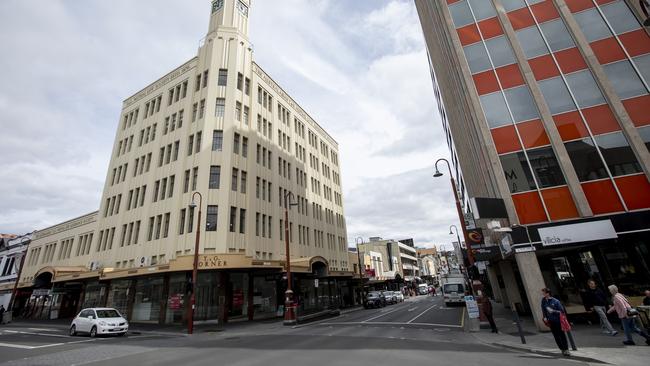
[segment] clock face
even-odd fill
[[[248,16],[248,6],[241,1],[238,1],[237,3],[237,7],[240,12],[241,13],[245,16]]]
[[[219,10],[223,7],[223,0],[214,0],[212,3],[212,13],[214,13]]]

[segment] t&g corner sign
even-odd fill
[[[610,220],[600,220],[575,224],[547,227],[539,229],[540,240],[544,246],[562,245],[595,240],[611,239],[619,237],[618,236]]]

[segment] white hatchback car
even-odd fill
[[[110,308],[88,308],[81,311],[72,321],[69,332],[70,336],[74,336],[80,333],[86,333],[93,337],[101,335],[115,334],[119,336],[123,336],[127,333],[129,325],[127,321],[116,309]]]

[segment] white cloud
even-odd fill
[[[209,5],[208,0],[176,1],[167,0],[113,1],[88,0],[83,2],[43,1],[37,6],[29,2],[11,0],[0,2],[0,80],[0,126],[3,138],[0,147],[0,169],[5,175],[0,184],[0,232],[26,232],[89,212],[98,207],[122,100],[174,67],[193,56],[207,28]],[[435,105],[421,31],[412,1],[256,0],[251,9],[250,36],[255,48],[255,60],[280,83],[340,144],[349,241],[357,236],[414,237],[419,245],[448,242],[448,225],[457,221],[447,181],[430,178],[432,161],[447,154]]]

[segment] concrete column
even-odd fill
[[[512,265],[510,261],[499,261],[499,267],[505,286],[505,290],[508,303],[504,305],[510,307],[511,304],[522,303],[521,298],[515,277],[515,274],[512,268]]]
[[[491,287],[493,291],[494,300],[498,303],[502,303],[503,302],[502,298],[501,289],[499,285],[497,277],[496,268],[491,265],[487,267],[487,274]]]
[[[536,326],[541,331],[547,331],[548,329],[544,324],[543,317],[540,305],[541,299],[541,289],[546,287],[535,252],[526,252],[524,253],[516,253],[515,256],[519,270]]]

